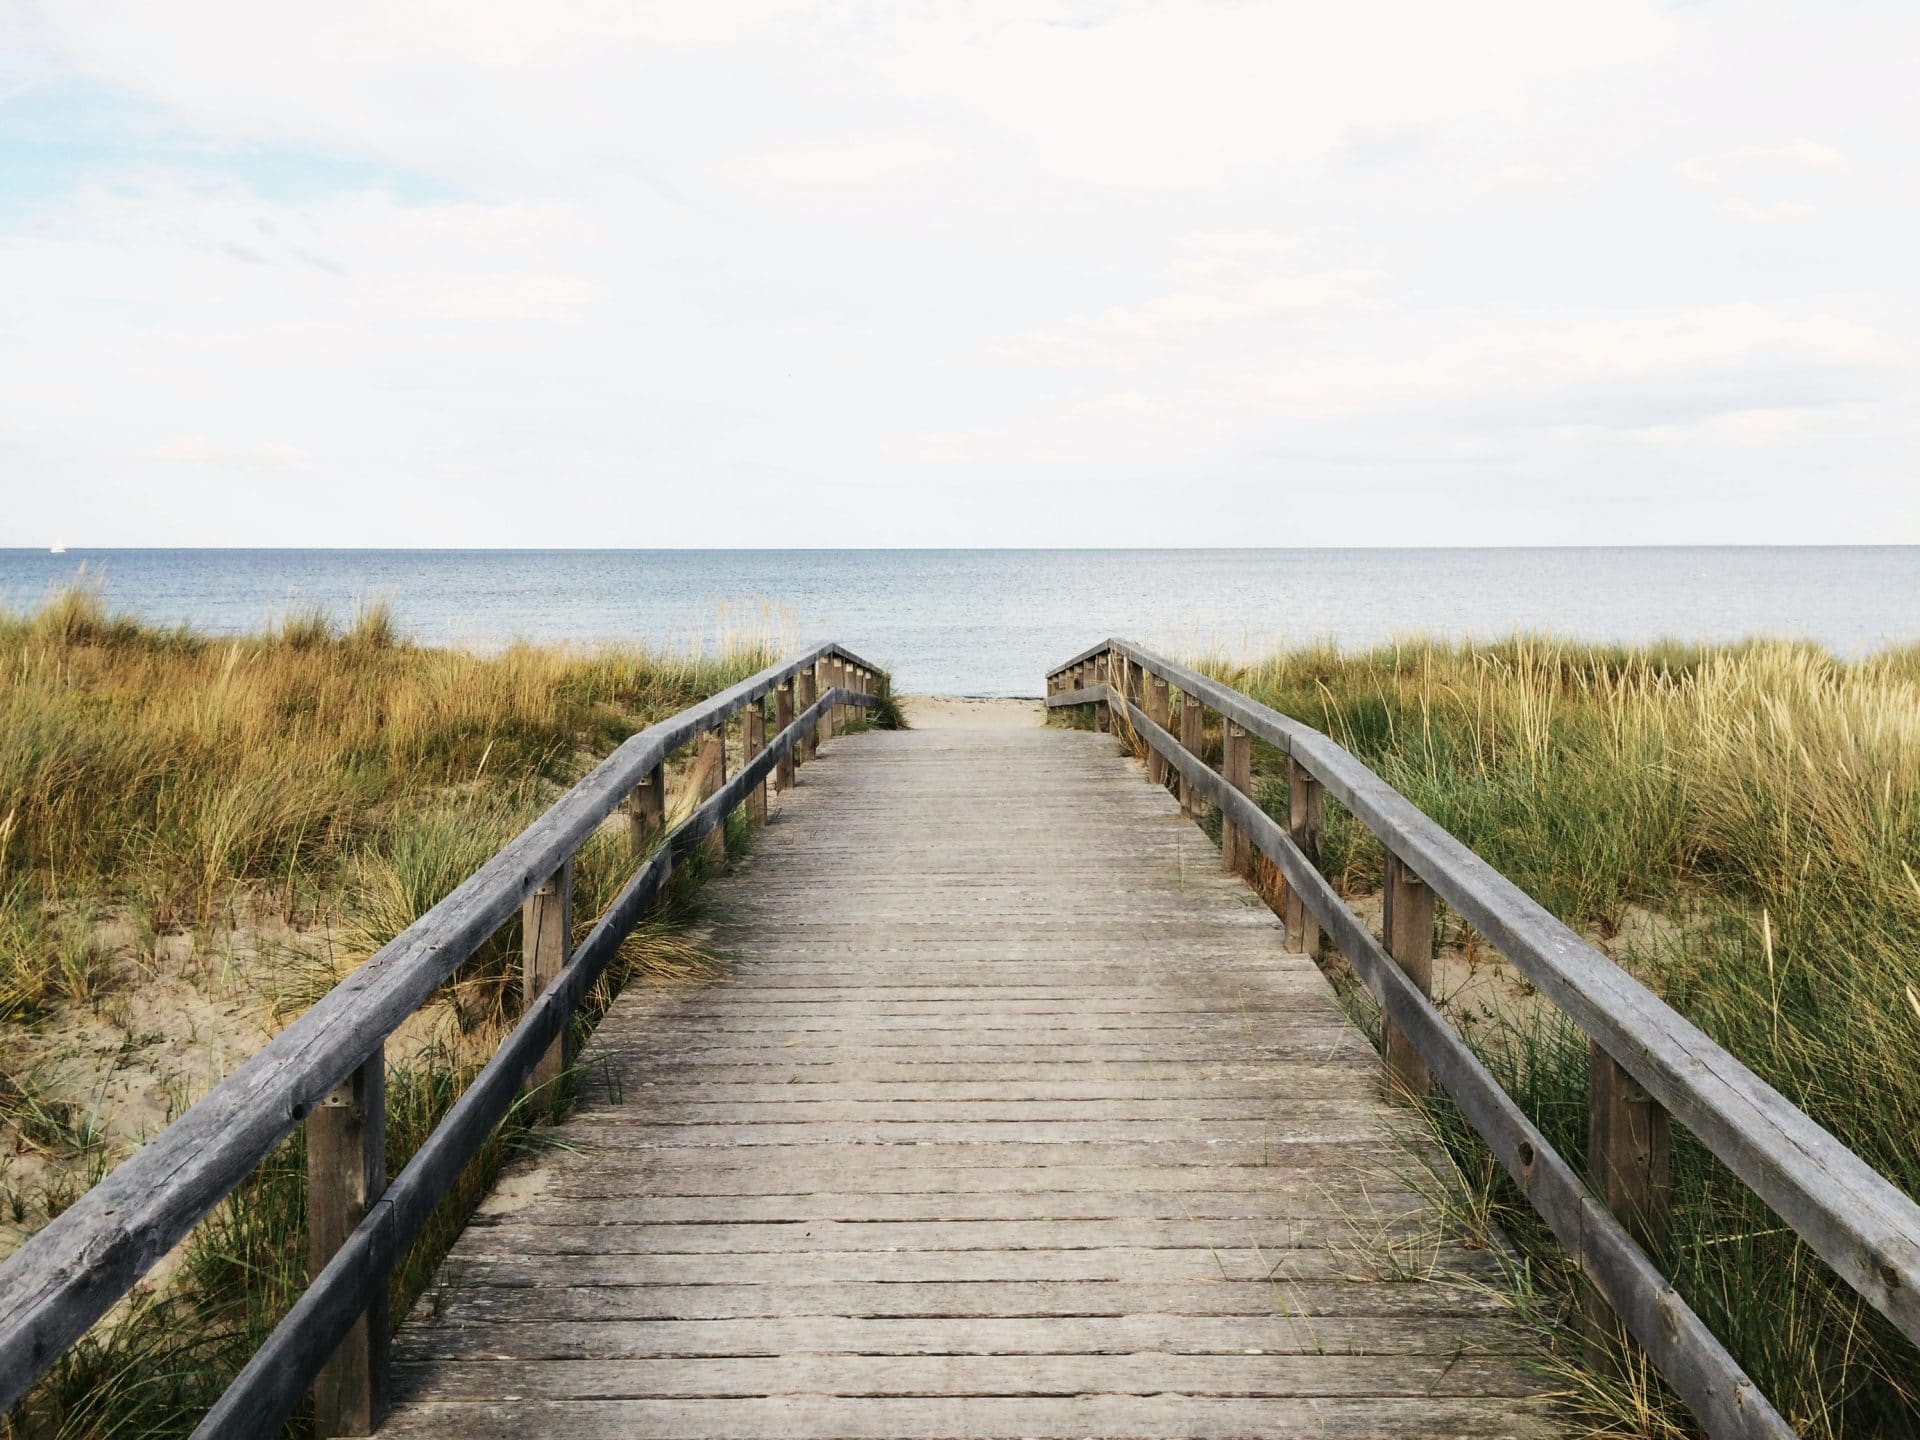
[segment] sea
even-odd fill
[[[756,633],[788,646],[830,637],[891,672],[900,693],[1038,696],[1046,670],[1100,639],[1119,634],[1168,653],[1243,657],[1316,641],[1357,649],[1407,635],[1491,640],[1522,632],[1596,641],[1731,640],[1757,636],[1812,640],[1846,659],[1920,640],[1920,546],[1402,549],[1012,550],[99,550],[0,550],[0,604],[21,612],[73,582],[101,586],[111,607],[162,625],[184,624],[211,634],[256,632],[303,608],[319,607],[344,623],[364,604],[387,603],[416,642],[493,650],[515,641],[636,644],[685,651]]]

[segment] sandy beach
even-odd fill
[[[1043,703],[1037,699],[1011,698],[982,698],[958,696],[910,695],[901,697],[900,703],[910,726],[917,729],[1016,729],[1042,725],[1046,719]]]

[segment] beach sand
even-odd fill
[[[916,729],[1013,729],[1042,725],[1046,719],[1043,703],[1036,699],[984,698],[915,695],[900,697],[900,703],[910,726]]]

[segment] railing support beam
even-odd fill
[[[315,1109],[306,1120],[309,1278],[317,1277],[386,1189],[384,1047],[380,1047]],[[323,1439],[372,1436],[382,1421],[387,1387],[388,1324],[385,1285],[320,1370],[313,1383],[315,1434]]]
[[[1109,653],[1094,658],[1090,663],[1090,669],[1086,683],[1097,686],[1104,683],[1111,670],[1112,658]],[[1097,733],[1110,733],[1112,724],[1109,703],[1102,699],[1094,704],[1094,728]]]
[[[1431,999],[1435,904],[1432,890],[1397,855],[1387,852],[1383,923],[1385,949],[1421,994]],[[1388,1016],[1383,1019],[1386,1066],[1392,1084],[1412,1095],[1424,1096],[1430,1089],[1430,1072],[1416,1045]]]
[[[794,690],[792,681],[786,681],[775,688],[775,734],[783,732],[792,724],[794,716]],[[794,748],[790,748],[776,761],[775,784],[776,791],[786,791],[792,789],[794,782]]]
[[[1251,797],[1251,737],[1248,730],[1229,720],[1223,722],[1223,752],[1222,777],[1233,789]],[[1252,847],[1245,833],[1229,820],[1222,820],[1222,860],[1224,873],[1245,876],[1251,868]]]
[[[717,793],[725,782],[726,770],[725,743],[725,727],[723,722],[700,738],[697,765],[697,795],[702,802]],[[720,821],[701,843],[701,852],[716,872],[725,868],[726,860],[726,816],[721,816]]]
[[[564,968],[571,954],[571,859],[528,897],[522,908],[522,1009],[531,1005]],[[554,1086],[570,1061],[566,1034],[556,1038],[537,1063],[527,1083],[530,1092],[540,1097],[542,1106],[552,1107]]]
[[[1603,1200],[1637,1242],[1657,1259],[1666,1251],[1669,1231],[1670,1167],[1670,1121],[1668,1113],[1598,1043],[1590,1042],[1589,1158],[1593,1184]]]
[[[665,829],[665,766],[663,762],[656,765],[629,795],[625,804],[630,844],[636,857],[643,856]]]
[[[1666,1252],[1669,1230],[1670,1164],[1670,1123],[1668,1114],[1598,1043],[1589,1040],[1589,1172],[1592,1188],[1634,1241],[1658,1263]],[[1582,1288],[1581,1309],[1590,1360],[1602,1368],[1618,1365],[1620,1323],[1606,1299],[1590,1286]]]
[[[1181,691],[1180,742],[1181,746],[1197,757],[1202,757],[1204,743],[1205,711],[1200,701],[1190,693]],[[1188,819],[1197,820],[1205,807],[1192,782],[1183,772],[1180,779],[1180,797],[1182,813]]]
[[[1149,676],[1146,710],[1150,719],[1164,730],[1170,725],[1170,696],[1168,683],[1162,676]],[[1155,748],[1149,745],[1147,756],[1147,774],[1150,782],[1164,789],[1167,783],[1168,769],[1166,758]]]
[[[756,701],[743,712],[743,766],[748,764],[761,753],[765,746],[765,716],[762,701]],[[764,826],[767,816],[768,791],[766,782],[763,780],[748,791],[744,806],[749,824]]]
[[[818,699],[816,671],[812,666],[801,671],[796,678],[799,692],[798,707],[802,714],[810,710]],[[816,756],[819,736],[817,725],[809,725],[794,751],[795,764],[799,765],[812,760]]]
[[[1300,764],[1289,756],[1289,836],[1310,863],[1319,868],[1323,825],[1323,786]],[[1321,933],[1319,921],[1289,885],[1284,916],[1288,947],[1314,957],[1319,953]]]

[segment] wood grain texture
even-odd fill
[[[385,1064],[383,1047],[310,1114],[306,1123],[309,1263],[309,1278],[320,1275],[386,1188]],[[388,1372],[388,1308],[383,1285],[376,1302],[362,1314],[319,1372],[314,1385],[314,1433],[321,1438],[372,1435],[383,1413]]]
[[[522,1009],[529,1008],[559,975],[570,958],[572,938],[572,864],[570,860],[536,890],[522,906],[521,942],[522,952]],[[556,1039],[537,1064],[527,1085],[537,1104],[551,1104],[554,1086],[569,1062],[564,1035]]]
[[[1275,918],[1236,880],[1220,875],[1213,845],[1106,735],[1041,730],[861,732],[826,745],[731,874],[708,887],[707,938],[729,961],[719,983],[625,993],[595,1035],[578,1111],[479,1213],[396,1341],[396,1405],[382,1435],[767,1436],[1191,1435],[1542,1436],[1562,1434],[1518,1336],[1487,1297],[1495,1262],[1442,1236],[1373,1057],[1308,959],[1285,951]],[[1388,1240],[1434,1261],[1434,1279],[1408,1282],[1383,1261]]]

